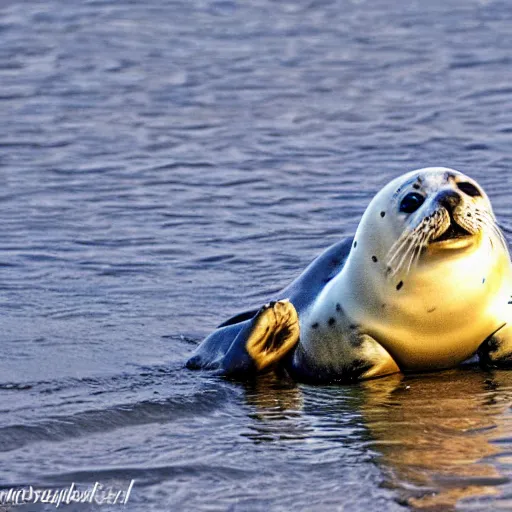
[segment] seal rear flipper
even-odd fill
[[[208,336],[201,343],[190,357],[186,363],[187,369],[197,370],[201,369],[206,370],[218,370],[225,355],[233,343],[233,341],[249,322],[247,321],[237,324],[229,325],[215,330]]]
[[[221,363],[220,372],[225,375],[242,377],[246,377],[252,374],[264,372],[276,366],[298,343],[300,330],[298,316],[294,306],[287,300],[275,301],[262,307],[250,322],[245,325],[236,337]]]
[[[480,365],[487,368],[512,368],[512,324],[505,324],[485,340],[480,346],[477,353],[479,358]]]

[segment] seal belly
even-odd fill
[[[388,292],[386,297],[366,305],[366,311],[363,317],[366,331],[388,351],[403,371],[415,371],[450,368],[456,366],[474,355],[483,341],[503,325],[498,303],[507,304],[506,286],[501,290],[493,289],[493,280],[489,278],[489,287],[478,294],[470,286],[471,278],[466,276],[465,286],[450,286],[434,285],[430,287],[422,285],[415,286],[414,279],[410,279],[397,293]],[[355,306],[352,311],[348,300],[347,306],[356,319],[361,313],[361,306]]]
[[[470,300],[464,300],[464,289],[459,287],[459,297],[449,294],[448,290],[440,289],[437,301],[430,300],[423,305],[423,314],[416,312],[409,301],[410,308],[408,315],[396,314],[394,318],[388,318],[384,321],[374,322],[370,329],[393,356],[402,369],[406,371],[413,371],[454,367],[473,356],[484,341],[504,325],[504,308],[508,307],[509,295],[509,279],[504,279],[493,288],[493,279],[489,279],[490,283],[487,293],[473,294]],[[472,280],[468,275],[466,282]],[[504,276],[498,276],[501,280]]]
[[[420,330],[410,331],[396,326],[391,333],[379,327],[371,333],[388,351],[395,360],[402,371],[424,371],[451,368],[460,364],[475,354],[482,342],[501,326],[491,319],[487,322],[474,326],[468,318],[468,327],[445,333],[441,328],[437,334],[424,334]]]

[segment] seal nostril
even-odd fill
[[[441,190],[436,196],[436,201],[441,205],[445,207],[449,210],[451,210],[457,206],[461,202],[461,197],[457,191],[451,190]]]
[[[466,194],[471,197],[478,197],[482,195],[476,186],[469,182],[460,182],[456,184],[458,185],[457,186],[460,190]]]

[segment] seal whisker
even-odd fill
[[[496,234],[503,248],[508,250],[507,248],[508,246],[503,234],[496,224],[493,223],[491,227],[492,231]]]
[[[399,256],[403,249],[405,249],[407,243],[410,242],[410,237],[414,235],[414,230],[406,229],[400,236],[397,240],[391,247],[387,254],[391,256],[388,261],[391,266],[393,262]]]
[[[420,239],[420,234],[417,234],[412,241],[412,245],[411,245],[409,250],[404,257],[402,266],[400,267],[404,267],[406,262],[407,262],[407,266],[405,271],[405,275],[409,273],[411,267],[412,261],[414,258],[418,244],[417,244],[419,237]]]
[[[425,243],[428,241],[430,233],[426,229],[420,234],[419,241],[416,246],[409,264],[407,269],[407,273],[417,264],[422,250],[425,246]]]
[[[409,273],[412,267],[416,265],[419,259],[421,252],[423,248],[430,237],[430,230],[425,228],[420,231],[419,235],[417,238],[416,244],[412,253],[411,258],[408,265],[406,273]]]
[[[393,277],[399,273],[408,254],[410,250],[410,249],[414,244],[412,240],[409,240],[409,242],[406,248],[406,250],[400,252],[397,256],[398,257],[399,256],[400,258],[396,264],[393,264],[391,261],[389,267],[392,269],[390,273],[390,277]]]
[[[508,245],[506,240],[501,230],[498,226],[494,217],[487,212],[480,212],[480,216],[481,222],[484,228],[490,229],[496,236],[504,249],[508,250]]]
[[[406,239],[407,244],[404,251],[398,251],[401,253],[401,257],[398,263],[391,274],[392,277],[397,274],[402,268],[409,257],[414,256],[418,244],[418,240],[421,238],[423,230],[419,229],[421,225],[411,232],[409,232],[408,239]],[[392,268],[392,263],[397,255],[399,254],[395,254],[389,263]],[[409,265],[406,273],[408,273],[411,265]]]
[[[429,238],[431,230],[429,224],[431,219],[424,219],[413,229],[406,229],[392,246],[388,252],[388,265],[392,270],[390,277],[395,276],[401,269],[409,257],[409,262],[407,266],[407,274],[414,263],[416,252],[421,253],[421,249]],[[396,264],[397,259],[398,263]]]
[[[407,251],[404,255],[400,263],[399,267],[402,268],[407,260],[408,262],[406,274],[409,272],[411,263],[417,248],[419,239],[421,238],[422,232],[414,232],[411,238],[411,242]]]
[[[413,236],[408,231],[408,236],[402,242],[394,251],[388,261],[388,266],[393,270],[390,274],[391,277],[397,274],[406,255],[407,254],[412,243],[411,237]],[[396,260],[399,263],[395,264]]]
[[[390,259],[390,263],[394,257],[399,253],[401,249],[408,240],[415,230],[413,230],[406,228],[397,239],[390,248],[387,255],[393,254],[393,258]]]

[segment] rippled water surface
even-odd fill
[[[200,510],[452,510],[503,510],[512,508],[512,372],[485,372],[472,368],[416,377],[394,376],[349,387],[312,387],[264,378],[251,387],[184,370],[183,363],[199,341],[228,314],[258,304],[297,275],[320,250],[353,231],[370,198],[388,179],[408,170],[429,165],[451,166],[476,177],[490,194],[502,224],[512,226],[512,11],[506,1],[295,0],[291,1],[29,1],[0,3],[0,345],[0,480],[3,490],[15,485],[56,486],[135,481],[127,511]],[[55,510],[51,505],[26,510]]]

